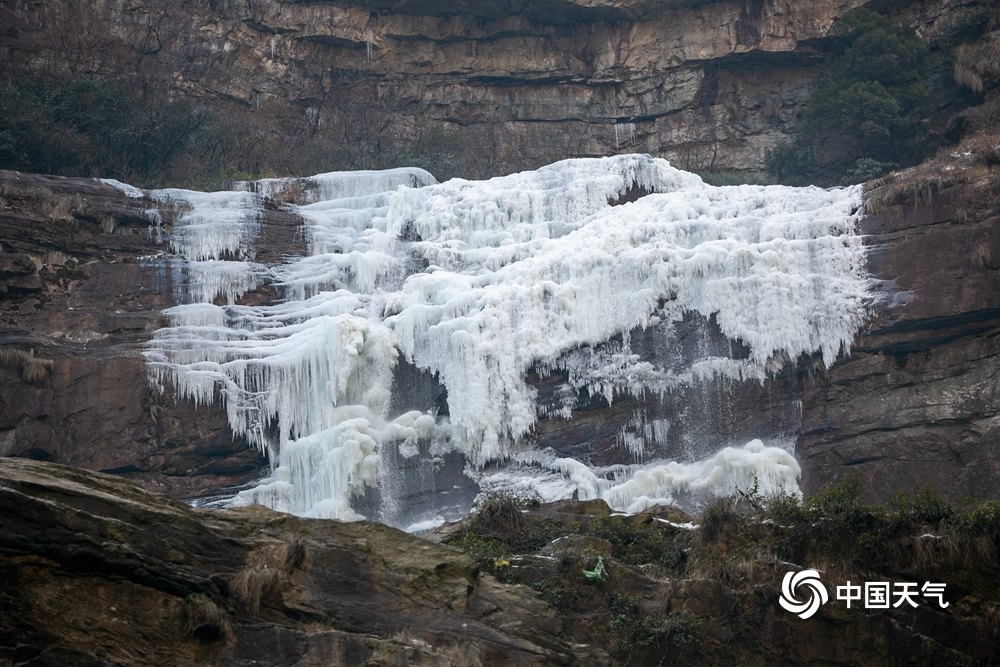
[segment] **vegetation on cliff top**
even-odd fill
[[[506,583],[530,585],[557,610],[571,640],[599,645],[624,664],[663,664],[669,660],[712,661],[725,654],[728,664],[749,664],[783,648],[769,645],[761,632],[773,624],[782,573],[808,568],[818,569],[826,582],[862,581],[944,582],[956,615],[975,608],[975,631],[985,640],[1000,622],[1000,601],[993,598],[1000,572],[996,565],[1000,544],[1000,502],[947,503],[928,489],[896,498],[885,506],[862,501],[862,483],[853,477],[802,502],[792,498],[764,498],[754,490],[714,502],[701,510],[696,526],[681,511],[669,508],[633,516],[614,514],[600,501],[545,504],[510,496],[491,496],[473,514],[444,537],[444,541],[474,555],[482,568]],[[585,576],[599,560],[607,569],[604,579]],[[985,641],[971,650],[983,659],[992,650]],[[825,613],[835,616],[846,611],[833,604]]]

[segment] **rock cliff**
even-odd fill
[[[610,406],[600,398],[582,402],[570,421],[553,417],[537,423],[537,441],[565,455],[604,464],[628,458],[621,433],[641,433],[657,419],[671,419],[673,449],[650,454],[690,457],[683,444],[713,441],[739,443],[776,427],[795,438],[807,492],[853,471],[862,471],[882,498],[927,484],[950,496],[995,497],[998,471],[996,423],[1000,409],[996,391],[997,235],[996,173],[986,164],[957,150],[954,157],[900,174],[873,191],[866,228],[871,246],[870,265],[885,292],[868,330],[855,341],[853,354],[826,371],[817,360],[803,360],[762,385],[754,383],[693,397],[684,393],[653,400],[622,396]],[[147,259],[166,251],[156,235],[169,233],[172,210],[152,200],[131,198],[119,190],[91,179],[67,179],[0,172],[2,356],[0,360],[0,440],[3,455],[54,461],[121,474],[176,496],[191,497],[249,481],[267,466],[261,456],[229,431],[221,410],[179,403],[150,389],[141,352],[152,331],[164,324],[160,311],[171,305],[186,276]],[[265,210],[261,250],[276,257],[297,250],[299,221],[272,202]],[[543,406],[560,395],[560,376],[534,379]],[[264,302],[276,296],[259,290],[243,298]]]
[[[1000,452],[998,448],[1000,401],[997,392],[1000,267],[995,259],[999,254],[1000,203],[995,154],[958,149],[916,168],[897,173],[873,189],[868,198],[872,213],[864,222],[871,246],[870,267],[885,283],[887,302],[878,309],[868,331],[858,338],[853,355],[807,386],[804,396],[802,427],[797,453],[804,465],[806,486],[810,491],[849,471],[862,471],[884,495],[928,484],[949,496],[997,497]]]
[[[183,281],[183,275],[155,269],[147,260],[166,249],[157,239],[157,229],[169,229],[171,211],[147,199],[134,199],[111,186],[92,179],[69,179],[0,172],[0,350],[0,454],[61,462],[135,477],[168,492],[187,495],[248,480],[263,464],[261,457],[229,432],[223,414],[176,403],[149,389],[141,352],[152,331],[162,325],[160,311],[174,303],[175,281]],[[286,217],[272,210],[275,226],[290,226]]]
[[[648,151],[688,170],[757,170],[768,152],[794,128],[831,24],[862,1],[815,2],[720,0],[705,1],[569,0],[441,3],[436,0],[381,0],[370,2],[238,2],[234,0],[153,3],[100,0],[83,8],[74,2],[5,3],[6,30],[0,37],[0,68],[13,73],[50,77],[128,77],[136,90],[165,89],[165,99],[190,99],[227,119],[224,124],[237,136],[232,165],[251,173],[303,163],[304,153],[322,148],[315,171],[383,164],[440,153],[462,166],[465,178],[535,167],[565,157]],[[900,17],[930,35],[957,1],[891,3]]]
[[[469,556],[377,524],[302,520],[257,508],[236,512],[200,512],[141,490],[118,479],[30,461],[2,459],[0,502],[6,526],[0,547],[0,569],[4,574],[0,592],[0,662],[23,665],[132,665],[215,664],[235,665],[488,664],[537,665],[601,664],[601,651],[561,641],[552,610],[521,588],[510,589],[483,575]]]

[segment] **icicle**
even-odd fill
[[[615,138],[615,144],[616,148],[620,147],[622,143],[622,139],[623,135],[627,134],[629,143],[635,143],[636,139],[636,124],[633,122],[623,123],[617,122],[614,124]]]
[[[367,61],[371,62],[372,56],[372,49],[374,38],[373,30],[370,28],[366,28],[364,32],[364,38],[366,45],[366,55]]]
[[[406,457],[417,456],[416,439],[432,437],[463,453],[473,469],[511,457],[535,423],[540,408],[525,375],[534,368],[565,371],[572,387],[613,400],[622,393],[666,392],[717,377],[759,381],[778,369],[782,360],[818,352],[828,365],[849,346],[869,304],[864,244],[854,228],[862,190],[749,186],[715,187],[650,156],[626,155],[609,158],[568,160],[535,170],[480,182],[457,179],[439,185],[421,169],[325,174],[303,179],[273,179],[238,184],[240,192],[209,193],[169,190],[150,194],[178,204],[170,247],[188,260],[189,300],[233,302],[262,281],[271,281],[284,297],[278,304],[254,307],[191,302],[165,311],[172,325],[157,332],[146,353],[151,382],[200,404],[222,401],[232,429],[272,456],[273,477],[242,499],[319,516],[356,518],[350,499],[376,484],[386,446]],[[575,480],[576,488],[629,508],[698,487],[663,461],[622,473],[613,486],[582,464],[566,459],[548,471]],[[296,188],[309,255],[268,267],[253,263],[263,197]],[[627,333],[652,326],[671,350],[671,324],[691,315],[711,320],[746,353],[739,356],[704,348],[692,360],[642,360],[631,350]],[[448,391],[448,420],[389,414],[392,370],[400,356],[438,378]],[[752,444],[723,454],[702,474],[743,484],[738,468],[745,464],[774,489],[792,489],[795,475],[794,458]],[[669,423],[642,419],[621,433],[622,443],[638,457],[667,437]],[[654,193],[621,207],[608,204],[636,187]],[[616,142],[634,139],[634,124],[616,124]],[[571,392],[548,409],[562,415],[573,410]]]

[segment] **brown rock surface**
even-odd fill
[[[848,572],[832,567],[821,574],[828,588],[839,581],[945,581],[947,609],[919,596],[913,606],[881,610],[846,607],[833,593],[813,618],[801,620],[777,604],[783,573],[804,566],[777,560],[773,552],[803,538],[786,527],[725,515],[734,508],[716,508],[711,528],[676,525],[670,512],[629,516],[611,514],[603,503],[559,503],[496,516],[479,525],[505,532],[491,547],[504,556],[508,540],[534,545],[492,565],[524,584],[501,584],[466,553],[377,524],[302,519],[256,507],[225,511],[196,510],[114,477],[37,461],[0,457],[0,664],[45,665],[549,665],[726,664],[812,665],[993,664],[997,659],[997,567],[989,558],[965,560],[970,553],[996,554],[996,519],[980,515],[983,542],[920,547],[919,540],[873,546],[880,559],[890,553],[920,563],[917,571],[884,571],[870,561]],[[605,559],[605,581],[588,583],[580,570],[593,567],[597,554]]]
[[[958,152],[943,164],[931,163],[900,173],[883,186],[869,195],[877,205],[864,224],[872,246],[871,269],[876,276],[890,282],[886,287],[890,303],[880,308],[868,331],[857,339],[852,355],[807,388],[803,409],[803,424],[797,454],[804,467],[804,484],[809,491],[856,469],[869,477],[883,498],[928,484],[947,496],[998,497],[1000,468],[1000,335],[1000,202],[997,173]]]
[[[101,0],[85,7],[62,0],[44,3],[8,3],[0,48],[0,69],[51,76],[116,76],[133,70],[145,85],[165,85],[231,117],[247,142],[277,153],[304,136],[321,136],[340,153],[327,158],[370,167],[394,149],[417,158],[433,151],[437,139],[476,147],[465,151],[480,175],[536,167],[563,157],[649,151],[689,170],[759,169],[766,152],[787,137],[796,122],[829,28],[840,15],[864,3],[859,0],[823,2],[725,0],[657,2],[648,0],[443,2],[439,0],[383,0],[365,3],[330,0],[323,2],[128,2]],[[901,16],[928,34],[955,2],[892,3]]]
[[[199,511],[142,490],[117,478],[34,461],[0,458],[0,510],[4,523],[0,544],[0,663],[27,665],[77,664],[180,665],[207,664],[230,665],[408,665],[537,665],[608,664],[601,651],[569,644],[558,637],[559,625],[550,609],[525,588],[499,585],[464,554],[378,524],[299,519],[257,507],[227,512]]]
[[[168,232],[171,212],[148,198],[134,199],[94,179],[70,179],[0,171],[0,405],[0,455],[21,456],[125,474],[172,494],[189,495],[248,480],[264,465],[260,455],[231,434],[221,412],[176,403],[148,387],[142,350],[152,331],[164,324],[160,311],[174,304],[175,276],[160,262],[149,261],[165,251],[149,212],[157,212]],[[288,236],[280,211],[270,213],[270,236]],[[270,248],[279,253],[283,246],[277,241]]]
[[[683,443],[705,439],[691,424],[710,424],[724,444],[739,444],[776,426],[795,437],[805,490],[812,491],[850,471],[862,471],[882,498],[927,484],[947,496],[997,497],[1000,396],[997,387],[1000,274],[1000,217],[995,172],[981,165],[957,170],[963,176],[937,181],[933,165],[901,174],[885,188],[911,189],[880,208],[864,222],[872,244],[872,271],[886,281],[890,303],[880,305],[868,331],[858,338],[851,356],[824,372],[809,359],[766,383],[696,396],[620,398],[609,408],[600,398],[585,402],[570,421],[554,418],[539,421],[536,436],[541,445],[600,464],[634,459],[620,437],[624,431],[640,433],[656,420],[673,419],[671,449],[646,455],[695,456]],[[188,497],[246,481],[264,466],[259,454],[231,435],[219,408],[198,409],[148,388],[141,350],[152,331],[162,325],[160,310],[173,304],[174,276],[141,259],[162,252],[146,212],[155,202],[134,199],[94,180],[41,177],[7,172],[0,174],[3,203],[0,212],[0,453],[120,473],[171,494]],[[274,257],[295,250],[297,221],[274,206],[267,208],[260,253]],[[559,376],[536,380],[541,403],[558,404]],[[170,210],[163,210],[164,230],[168,229]]]

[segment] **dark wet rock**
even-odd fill
[[[469,556],[378,524],[300,519],[257,507],[225,512],[198,510],[147,492],[118,478],[45,463],[0,458],[0,509],[6,526],[0,538],[0,658],[30,665],[295,664],[562,665],[607,663],[599,650],[571,645],[560,637],[560,624],[550,609],[526,588],[505,586],[486,576]]]

